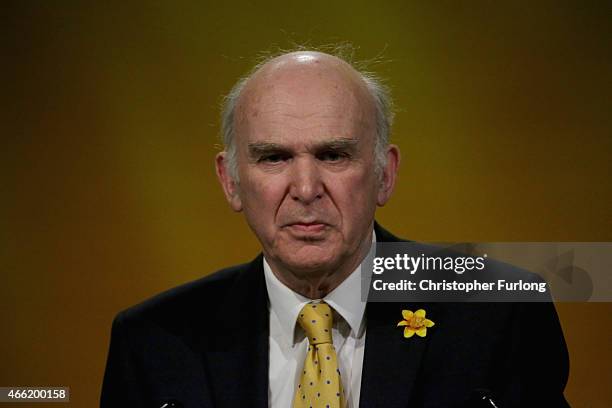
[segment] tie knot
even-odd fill
[[[329,305],[323,302],[317,304],[313,303],[306,304],[302,309],[298,318],[298,322],[305,332],[309,340],[310,344],[314,345],[319,344],[332,342],[332,335],[331,331],[333,320],[332,311]]]

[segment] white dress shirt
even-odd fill
[[[298,315],[304,305],[312,301],[317,302],[323,300],[334,310],[332,333],[333,343],[337,353],[339,367],[348,408],[357,408],[359,403],[366,328],[364,315],[366,303],[361,301],[361,265],[335,289],[322,299],[312,300],[295,292],[283,284],[274,274],[264,257],[264,271],[269,300],[270,335],[269,340],[269,408],[291,408],[307,352],[308,340],[302,328],[296,323]]]

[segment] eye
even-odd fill
[[[287,156],[280,153],[271,153],[273,154],[268,154],[264,155],[259,158],[258,162],[267,163],[278,163],[287,160]]]
[[[323,161],[332,162],[336,162],[340,161],[349,157],[349,155],[348,154],[344,152],[331,150],[332,151],[327,151],[323,152],[318,155],[318,159]]]

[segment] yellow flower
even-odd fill
[[[427,333],[427,328],[434,326],[434,322],[430,320],[425,318],[426,314],[425,310],[420,309],[415,312],[408,310],[402,310],[402,315],[404,319],[397,324],[397,326],[405,326],[404,331],[404,337],[408,338],[412,337],[415,333],[421,337],[425,337]]]

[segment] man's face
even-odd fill
[[[235,128],[239,182],[236,188],[237,195],[232,203],[235,210],[243,210],[248,223],[262,244],[267,258],[299,274],[316,270],[336,268],[358,256],[358,250],[365,240],[369,240],[381,180],[375,172],[374,148],[375,140],[374,108],[364,88],[345,72],[323,67],[299,66],[291,68],[285,67],[260,75],[245,90],[237,106]]]

